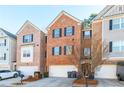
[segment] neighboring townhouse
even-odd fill
[[[24,24],[17,33],[17,66],[18,70],[20,70],[23,74],[27,76],[30,75],[34,75],[34,72],[39,71],[41,72],[41,75],[45,70],[45,63],[46,65],[45,59],[46,61],[45,56],[45,52],[46,50],[45,45],[46,47],[45,40],[45,33],[43,32],[37,27],[29,21],[26,21]]]
[[[82,22],[78,19],[76,18],[64,11],[62,11],[51,23],[47,28],[48,32],[47,39],[47,68],[49,72],[49,76],[52,77],[67,77],[67,72],[72,71],[77,71],[78,69],[79,60],[81,56],[81,50],[80,52],[81,46],[81,40]]]
[[[0,70],[16,70],[16,36],[9,32],[1,28],[0,29]]]
[[[92,41],[93,49],[93,53],[95,53],[94,48],[95,50],[95,46],[97,46],[101,45],[100,48],[100,53],[101,61],[105,60],[104,64],[97,68],[96,71],[96,78],[117,78],[116,75],[116,66],[117,62],[122,61],[124,61],[124,5],[109,5],[111,6],[106,6],[95,18],[93,21],[92,26],[93,34]],[[107,48],[106,52],[104,52],[104,49]]]

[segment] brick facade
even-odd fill
[[[63,14],[64,15],[60,15],[62,16],[57,20],[56,21],[49,29],[48,32],[47,47],[47,67],[49,67],[51,65],[77,65],[78,61],[77,63],[77,59],[75,59],[74,54],[70,55],[64,55],[64,46],[67,45],[72,45],[78,49],[78,50],[80,49],[81,39],[80,40],[81,36],[81,23],[79,23],[74,20],[68,16]],[[69,26],[74,26],[74,35],[70,36],[64,36],[64,28]],[[62,48],[62,54],[57,56],[53,56],[52,53],[52,47],[56,47],[54,46],[61,46]],[[53,38],[52,35],[53,30],[57,28],[62,28],[62,37],[58,38]],[[78,53],[79,55],[77,56],[80,56],[80,51],[76,53]]]
[[[29,23],[31,22],[26,22],[28,23],[25,23],[22,29],[18,32],[17,37],[17,67],[22,66],[37,66],[40,71],[43,71],[45,67],[45,56],[44,58],[45,54],[45,48],[46,50],[45,45],[45,33],[44,33],[41,31],[40,31],[34,27],[34,26]],[[28,45],[33,45],[33,51],[34,49],[33,54],[33,62],[26,63],[22,63],[21,60],[21,48],[22,46],[26,46]],[[29,34],[33,34],[33,42],[29,43],[23,43],[23,37],[24,35],[28,35]]]

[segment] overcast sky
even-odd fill
[[[69,6],[64,5],[62,6],[63,5],[58,6],[50,5],[52,6],[48,5],[50,6],[45,5],[37,6],[38,5],[32,6],[28,6],[28,5],[26,6],[0,6],[0,27],[14,34],[16,34],[16,33],[24,23],[27,20],[31,21],[31,22],[43,31],[45,32],[46,30],[46,28],[57,15],[63,10],[67,12],[81,20],[85,19],[83,18],[88,18],[91,13],[98,13],[105,7],[104,5],[94,6],[85,6],[87,5],[83,6],[84,5],[80,6],[71,6],[67,5]]]

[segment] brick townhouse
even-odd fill
[[[34,75],[35,70],[36,71],[40,71],[42,74],[45,70],[45,59],[46,61],[45,56],[46,46],[45,37],[45,33],[43,32],[37,27],[29,21],[26,21],[17,33],[17,69],[21,71],[24,75]]]
[[[78,69],[79,63],[79,59],[83,56],[84,59],[85,57],[90,55],[91,47],[91,39],[90,41],[91,30],[89,30],[86,32],[82,30],[83,26],[82,25],[82,21],[76,18],[68,13],[64,11],[63,11],[58,14],[58,15],[50,24],[47,28],[48,32],[47,37],[47,67],[49,74],[50,77],[67,77],[67,72],[72,71],[77,71]],[[85,42],[85,39],[87,39],[89,43]],[[85,46],[83,45],[84,41],[87,45]],[[85,54],[86,55],[81,54],[84,53],[85,51]],[[88,53],[86,53],[87,52],[88,50]]]
[[[93,35],[92,40],[93,50],[92,48],[93,53],[95,52],[94,49],[95,46],[101,45],[100,54],[101,60],[102,62],[105,58],[106,60],[102,66],[101,67],[96,69],[96,77],[99,78],[117,78],[116,75],[116,66],[117,62],[122,61],[124,61],[124,5],[111,5],[107,6],[97,15],[92,24]],[[103,51],[106,46],[107,48],[107,52],[105,52]],[[97,45],[95,42],[97,42],[98,41]]]

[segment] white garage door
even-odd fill
[[[95,71],[95,78],[105,78],[116,79],[117,78],[116,75],[116,65],[103,65],[98,67],[97,67]]]
[[[17,70],[20,70],[22,74],[26,75],[24,76],[34,75],[34,72],[37,71],[38,71],[38,67],[36,66],[21,66],[17,68],[19,69]]]
[[[52,77],[67,77],[67,72],[70,71],[77,71],[77,68],[76,67],[72,65],[68,65],[64,66],[58,65],[55,66],[55,65],[51,66],[49,68],[49,76]]]

